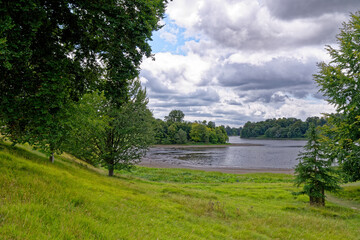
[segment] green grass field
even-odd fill
[[[118,171],[116,177],[107,177],[106,172],[92,167],[67,155],[57,156],[55,164],[49,163],[47,157],[26,147],[13,148],[1,143],[0,148],[0,239],[158,239],[342,239],[360,239],[360,209],[351,208],[351,203],[359,204],[359,184],[353,184],[345,187],[345,191],[335,196],[337,203],[327,202],[327,206],[322,208],[309,207],[306,195],[295,199],[290,192],[296,190],[292,182],[293,176],[282,174],[247,174],[239,175],[177,169],[153,169],[140,167],[131,173]],[[341,201],[347,201],[348,205],[342,206]]]

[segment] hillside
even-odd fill
[[[0,144],[0,239],[359,239],[360,210],[327,202],[326,208],[310,207],[305,196],[295,199],[291,194],[294,189],[291,175],[277,174],[248,174],[238,175],[187,170],[138,168],[134,173],[118,172],[116,177],[107,177],[106,172],[92,167],[67,155],[57,156],[54,164],[49,163],[46,157],[40,153],[25,147],[13,148],[5,144]],[[352,185],[350,191],[358,191],[360,187]],[[343,197],[352,195],[348,191]]]

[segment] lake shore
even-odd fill
[[[237,174],[258,173],[274,173],[293,174],[295,170],[291,169],[281,169],[273,168],[251,169],[242,168],[220,167],[213,167],[203,166],[205,167],[197,166],[193,166],[175,165],[163,162],[151,160],[152,159],[145,159],[140,163],[137,165],[140,166],[154,168],[178,168],[185,169],[200,170],[210,172],[217,172],[228,173]]]
[[[245,143],[232,143],[228,144],[203,144],[195,145],[197,144],[192,145],[184,144],[174,144],[154,145],[150,147],[154,148],[217,148],[230,147],[249,146],[264,146],[264,144]]]

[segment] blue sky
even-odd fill
[[[328,44],[336,47],[336,35],[342,22],[347,21],[350,12],[360,9],[360,1],[350,0],[309,0],[305,1],[287,0],[177,0],[169,3],[162,29],[154,33],[151,44],[156,60],[146,59],[142,62],[140,77],[143,84],[147,89],[149,100],[149,106],[155,117],[163,119],[172,109],[181,109],[185,114],[185,119],[190,121],[199,120],[215,121],[217,125],[241,126],[248,121],[259,121],[269,118],[292,117],[304,119],[310,116],[319,116],[323,113],[332,112],[333,108],[323,99],[312,77],[317,71],[316,62],[329,61],[329,57],[323,46]]]
[[[167,14],[163,21],[163,25],[164,25],[160,31],[154,31],[152,39],[154,40],[150,42],[153,53],[170,52],[169,53],[181,55],[187,55],[182,49],[186,41],[193,40],[196,39],[185,38],[184,33],[185,29],[177,26],[174,22],[170,20]]]

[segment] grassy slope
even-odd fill
[[[360,239],[360,218],[359,211],[329,203],[326,208],[313,208],[308,206],[306,196],[294,199],[290,193],[294,190],[290,175],[272,174],[252,174],[238,175],[174,169],[156,169],[140,168],[131,174],[122,172],[117,177],[109,178],[99,171],[66,157],[58,157],[55,164],[48,163],[47,158],[36,152],[0,145],[0,239]]]

